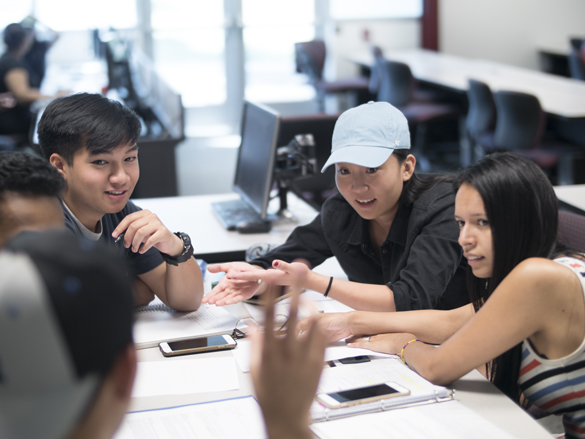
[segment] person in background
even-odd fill
[[[100,439],[112,437],[128,408],[136,369],[136,355],[132,340],[133,302],[130,280],[124,269],[125,262],[116,254],[101,244],[61,231],[24,232],[14,237],[0,253],[0,309],[8,311],[0,313],[0,437],[8,439]]]
[[[104,241],[117,248],[129,263],[134,284],[135,301],[137,306],[144,305],[153,300],[155,295],[168,306],[179,311],[194,311],[200,306],[203,293],[202,271],[193,257],[193,248],[189,236],[183,232],[171,233],[155,214],[141,209],[129,200],[139,177],[138,148],[137,142],[141,129],[141,123],[134,112],[121,104],[97,94],[81,93],[53,100],[46,108],[38,125],[39,144],[44,157],[57,169],[67,184],[62,194],[62,201],[66,227],[74,233],[96,241]]]
[[[24,230],[65,229],[65,224],[63,210],[59,198],[64,186],[64,181],[58,171],[45,160],[27,153],[15,152],[0,152],[0,249],[10,237]]]
[[[46,73],[46,57],[49,50],[56,42],[59,38],[59,34],[40,22],[34,16],[28,16],[20,22],[25,29],[30,29],[33,33],[33,41],[30,48],[24,57],[24,63],[29,73],[30,82],[32,87],[40,89]]]
[[[324,203],[320,213],[310,224],[296,228],[284,244],[250,263],[234,263],[213,265],[208,268],[210,272],[227,272],[219,284],[204,298],[204,302],[221,306],[241,301],[263,293],[269,285],[295,285],[322,293],[355,309],[370,311],[402,311],[418,309],[454,309],[469,302],[465,284],[465,261],[457,241],[457,227],[453,221],[454,197],[451,183],[441,176],[417,175],[415,171],[416,159],[410,152],[410,137],[407,120],[399,110],[386,102],[371,102],[343,112],[336,123],[332,140],[332,153],[322,170],[333,164],[336,168],[336,182],[339,192]],[[319,274],[310,270],[334,256],[348,277],[346,281]]]
[[[0,135],[14,135],[18,143],[25,144],[28,140],[29,132],[31,128],[32,118],[30,107],[33,102],[43,98],[52,98],[53,96],[43,95],[39,89],[32,86],[30,76],[25,64],[24,58],[34,41],[34,33],[30,30],[26,30],[21,24],[12,23],[5,28],[3,35],[6,51],[0,58],[0,94],[10,92],[16,102],[15,106],[2,110],[0,121]]]

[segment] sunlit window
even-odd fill
[[[98,28],[104,28],[129,29],[134,28],[137,24],[136,0],[101,0],[97,2],[74,0],[35,0],[35,15],[37,19],[56,31],[84,30]],[[22,0],[13,2],[17,3]]]
[[[192,0],[152,0],[153,56],[157,69],[171,86],[182,94],[184,105],[188,107],[201,107],[209,105],[219,105],[226,101],[226,73],[224,53],[225,47],[224,12],[222,1]]]
[[[276,2],[272,0],[242,0],[242,9],[243,13],[246,85],[245,94],[247,99],[265,102],[279,102],[309,100],[314,96],[314,90],[306,81],[306,77],[296,74],[294,59],[294,43],[314,39],[315,9],[314,0],[297,0],[293,2]]]

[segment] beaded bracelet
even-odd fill
[[[403,346],[403,347],[400,353],[400,357],[404,364],[406,364],[406,362],[404,358],[404,353],[405,349],[410,343],[417,342],[421,342],[421,340],[419,339],[413,339],[409,341]]]
[[[333,276],[331,276],[330,279],[328,286],[324,294],[324,297],[327,297],[330,291],[332,284],[333,280]]]

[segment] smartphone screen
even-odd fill
[[[214,336],[192,339],[170,342],[168,344],[172,351],[186,350],[189,349],[201,348],[218,346],[227,344],[226,339],[221,335],[217,336]]]
[[[326,394],[340,403],[350,402],[380,396],[393,394],[399,391],[385,384],[381,384],[372,386],[337,392]]]

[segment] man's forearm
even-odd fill
[[[194,258],[190,258],[188,261],[181,263],[177,266],[166,264],[165,287],[167,301],[169,306],[178,311],[193,311],[199,308],[204,291],[203,278],[200,268]]]

